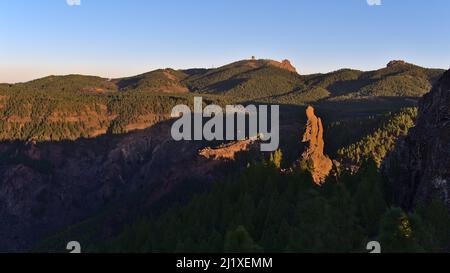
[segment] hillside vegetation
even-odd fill
[[[136,126],[141,129],[146,128],[160,121],[167,119],[173,106],[179,104],[192,104],[192,99],[181,95],[169,96],[160,94],[140,92],[132,93],[113,93],[102,95],[87,93],[71,93],[71,91],[51,90],[25,90],[15,86],[0,93],[0,140],[30,140],[45,141],[74,140],[81,138],[93,137],[108,133],[123,133]]]
[[[116,235],[100,239],[96,232],[102,230],[100,218],[81,223],[39,243],[35,249],[41,251],[60,251],[65,248],[63,243],[72,238],[81,238],[85,252],[116,253],[201,253],[308,252],[366,252],[366,243],[372,240],[377,240],[383,245],[383,252],[434,252],[443,251],[448,245],[448,236],[450,219],[443,204],[436,202],[408,213],[392,205],[388,187],[374,162],[369,160],[365,162],[356,174],[342,173],[338,176],[329,178],[323,186],[319,187],[313,183],[308,171],[298,171],[283,175],[277,168],[276,161],[252,163],[246,170],[238,174],[230,174],[227,179],[214,184],[211,190],[198,195],[186,204],[176,204],[160,213],[144,212],[138,219],[127,225]]]
[[[143,129],[168,118],[171,108],[179,103],[189,104],[196,94],[221,104],[251,102],[295,105],[316,104],[317,108],[326,110],[334,118],[345,112],[348,116],[380,114],[385,111],[394,111],[406,106],[414,105],[414,100],[427,92],[432,84],[443,71],[436,69],[427,69],[403,62],[392,62],[385,68],[379,70],[367,72],[345,69],[329,73],[303,76],[296,73],[288,61],[280,62],[268,60],[244,60],[213,69],[174,70],[170,69],[158,70],[132,77],[117,79],[106,79],[98,77],[77,75],[61,76],[51,76],[29,82],[16,84],[0,84],[0,140],[73,140],[84,137],[93,137],[108,133],[122,133],[137,129]]]
[[[343,148],[339,149],[338,152],[339,157],[346,163],[356,165],[360,165],[365,161],[371,158],[374,160],[379,168],[386,155],[394,149],[395,144],[399,137],[403,137],[406,136],[410,128],[414,127],[415,121],[417,114],[417,108],[408,108],[396,113],[389,113],[384,116],[380,125],[371,133],[355,143]]]
[[[188,75],[181,71],[177,71],[172,69],[165,69],[163,70],[157,70],[147,73],[133,77],[114,80],[117,85],[118,89],[122,91],[134,90],[138,90],[150,92],[182,93],[189,92],[189,89],[182,82]]]

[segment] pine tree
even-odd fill
[[[224,251],[228,253],[243,253],[262,252],[262,248],[255,243],[250,235],[247,231],[244,226],[238,226],[235,230],[227,233],[225,240],[224,247]]]
[[[417,242],[416,237],[414,226],[409,216],[403,212],[400,208],[391,208],[384,214],[381,221],[380,230],[379,241],[382,247],[382,252],[394,252],[399,253],[424,251]]]
[[[377,166],[374,160],[367,160],[362,166],[357,176],[360,181],[355,194],[355,202],[357,209],[357,215],[360,220],[361,225],[363,226],[369,236],[373,236],[377,234],[378,228],[381,218],[386,210],[387,206],[384,199],[383,188],[383,180],[380,174],[379,174]]]
[[[278,149],[278,150],[271,154],[270,157],[270,163],[278,169],[280,169],[282,165],[283,154],[282,153],[281,149]]]
[[[440,200],[438,196],[435,197],[430,204],[424,206],[424,205],[419,206],[417,212],[422,218],[426,226],[426,232],[431,236],[433,241],[437,248],[436,251],[448,251],[450,247],[450,215],[444,203]]]

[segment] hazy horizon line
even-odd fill
[[[176,71],[180,71],[194,69],[215,69],[234,63],[252,59],[240,59],[238,60],[229,62],[215,66],[215,65],[200,67],[202,66],[182,67],[153,67],[146,69],[142,69],[143,72],[131,72],[127,75],[122,74],[118,76],[118,72],[116,75],[107,75],[107,73],[72,72],[64,73],[51,73],[45,74],[38,76],[33,76],[28,79],[13,81],[0,81],[0,84],[16,84],[25,83],[37,80],[48,77],[54,76],[59,77],[75,75],[84,76],[88,76],[97,77],[105,79],[120,79],[127,78],[140,75],[159,70],[172,69]],[[314,72],[307,69],[298,69],[294,63],[289,59],[288,59],[297,70],[297,74],[305,76],[319,74],[327,74],[346,69],[359,71],[366,72],[375,71],[380,69],[385,68],[390,61],[405,61],[406,63],[429,69],[437,69],[448,70],[450,67],[446,68],[442,67],[437,67],[423,66],[419,64],[405,60],[401,58],[393,59],[386,61],[386,65],[381,67],[375,66],[362,68],[355,65],[354,67],[346,66],[339,68],[330,69],[326,70],[321,70]],[[273,60],[281,62],[283,60],[277,60],[269,58],[261,58],[255,60]]]

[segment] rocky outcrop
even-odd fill
[[[421,99],[419,107],[419,113],[415,128],[411,129],[407,137],[399,141],[395,150],[391,155],[384,163],[384,169],[390,180],[394,189],[394,197],[397,204],[408,210],[412,209],[421,202],[427,203],[434,198],[439,198],[446,203],[450,210],[450,69],[442,77],[434,87],[431,92],[427,94]]]
[[[240,141],[224,144],[216,148],[207,147],[199,151],[199,155],[207,159],[220,160],[232,160],[236,159],[237,154],[242,152],[246,152],[250,150],[255,141],[251,139]]]
[[[269,59],[257,59],[253,56],[251,60],[245,60],[237,63],[240,63],[245,64],[244,65],[255,69],[270,66],[275,67],[289,71],[294,73],[298,73],[297,72],[296,68],[292,65],[290,61],[286,59],[281,61],[282,62],[278,61]]]
[[[387,65],[387,67],[392,67],[400,65],[404,65],[407,64],[405,61],[401,60],[394,60],[390,61]]]
[[[281,62],[275,61],[272,60],[268,61],[268,64],[279,68],[287,70],[294,73],[297,73],[297,71],[295,67],[293,66],[289,60],[286,59]]]
[[[332,162],[330,158],[324,154],[323,126],[321,119],[316,116],[314,112],[314,108],[310,105],[306,110],[307,121],[306,130],[303,136],[302,142],[307,144],[306,148],[302,155],[302,160],[308,163],[310,167],[313,179],[315,183],[320,184],[324,182],[326,178],[329,174],[332,169]]]

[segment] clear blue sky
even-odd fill
[[[125,76],[165,67],[181,68],[218,66],[254,55],[260,58],[290,59],[301,73],[325,72],[347,67],[367,70],[382,67],[391,59],[401,59],[429,67],[450,68],[450,0],[383,0],[381,5],[369,6],[366,0],[158,0],[81,0],[81,5],[70,6],[63,0],[0,0],[0,82],[14,82],[27,80],[51,74],[90,74],[112,77]]]

